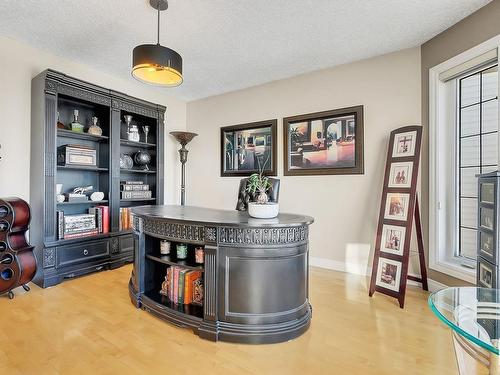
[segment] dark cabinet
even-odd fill
[[[163,204],[164,190],[164,121],[165,107],[139,99],[77,79],[52,70],[46,70],[32,80],[31,175],[30,202],[33,216],[30,234],[39,266],[34,281],[42,287],[54,285],[66,278],[106,269],[114,268],[133,261],[134,243],[130,221],[127,217],[130,208],[143,205]],[[78,238],[68,238],[61,236],[58,221],[59,215],[72,215],[89,213],[89,208],[107,205],[109,213],[109,229]],[[86,201],[60,202],[56,201],[57,189],[62,187],[62,193],[71,193],[75,187],[93,186],[94,191],[104,192],[105,198],[98,202]],[[58,149],[67,152],[69,145],[91,149],[90,165],[71,165],[66,159],[58,162]],[[151,195],[132,199],[122,197],[120,185],[122,181],[136,181],[148,186]],[[141,151],[149,153],[151,160],[147,169],[135,163],[124,168],[123,159],[134,160],[134,155]],[[132,141],[128,139],[125,116],[132,116],[132,124],[139,130],[140,138]],[[92,117],[96,117],[103,134],[97,135],[88,134],[87,129],[92,123]],[[71,126],[75,113],[78,113],[78,122],[86,128],[83,133],[72,131]],[[144,129],[148,130],[147,138]]]

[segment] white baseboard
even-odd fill
[[[310,257],[309,262],[310,266],[322,268],[337,271],[359,275],[364,276],[371,276],[371,267],[363,267],[362,265],[342,262],[324,258],[314,257]],[[430,292],[434,292],[442,289],[447,287],[447,286],[432,279],[428,279],[428,286]],[[408,285],[420,286],[420,283],[412,280],[408,280]],[[415,276],[419,277],[421,275],[415,275],[411,274],[411,276]]]

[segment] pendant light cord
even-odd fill
[[[159,46],[160,42],[159,44],[160,32],[160,9],[158,8],[160,8],[158,5],[157,14],[157,43]]]

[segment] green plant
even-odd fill
[[[246,191],[254,196],[257,194],[256,203],[261,204],[266,204],[268,201],[268,197],[266,192],[271,188],[271,184],[269,181],[268,177],[264,176],[263,172],[263,168],[260,164],[259,158],[257,156],[258,170],[260,172],[252,174],[249,178],[247,184]],[[263,164],[265,166],[269,158],[269,156]]]

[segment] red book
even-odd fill
[[[173,296],[173,302],[177,304],[178,298],[178,293],[179,275],[180,270],[178,267],[174,267],[174,277]]]
[[[109,217],[109,207],[107,206],[96,206],[102,209],[102,226],[103,228],[102,233],[109,233],[110,228]]]

